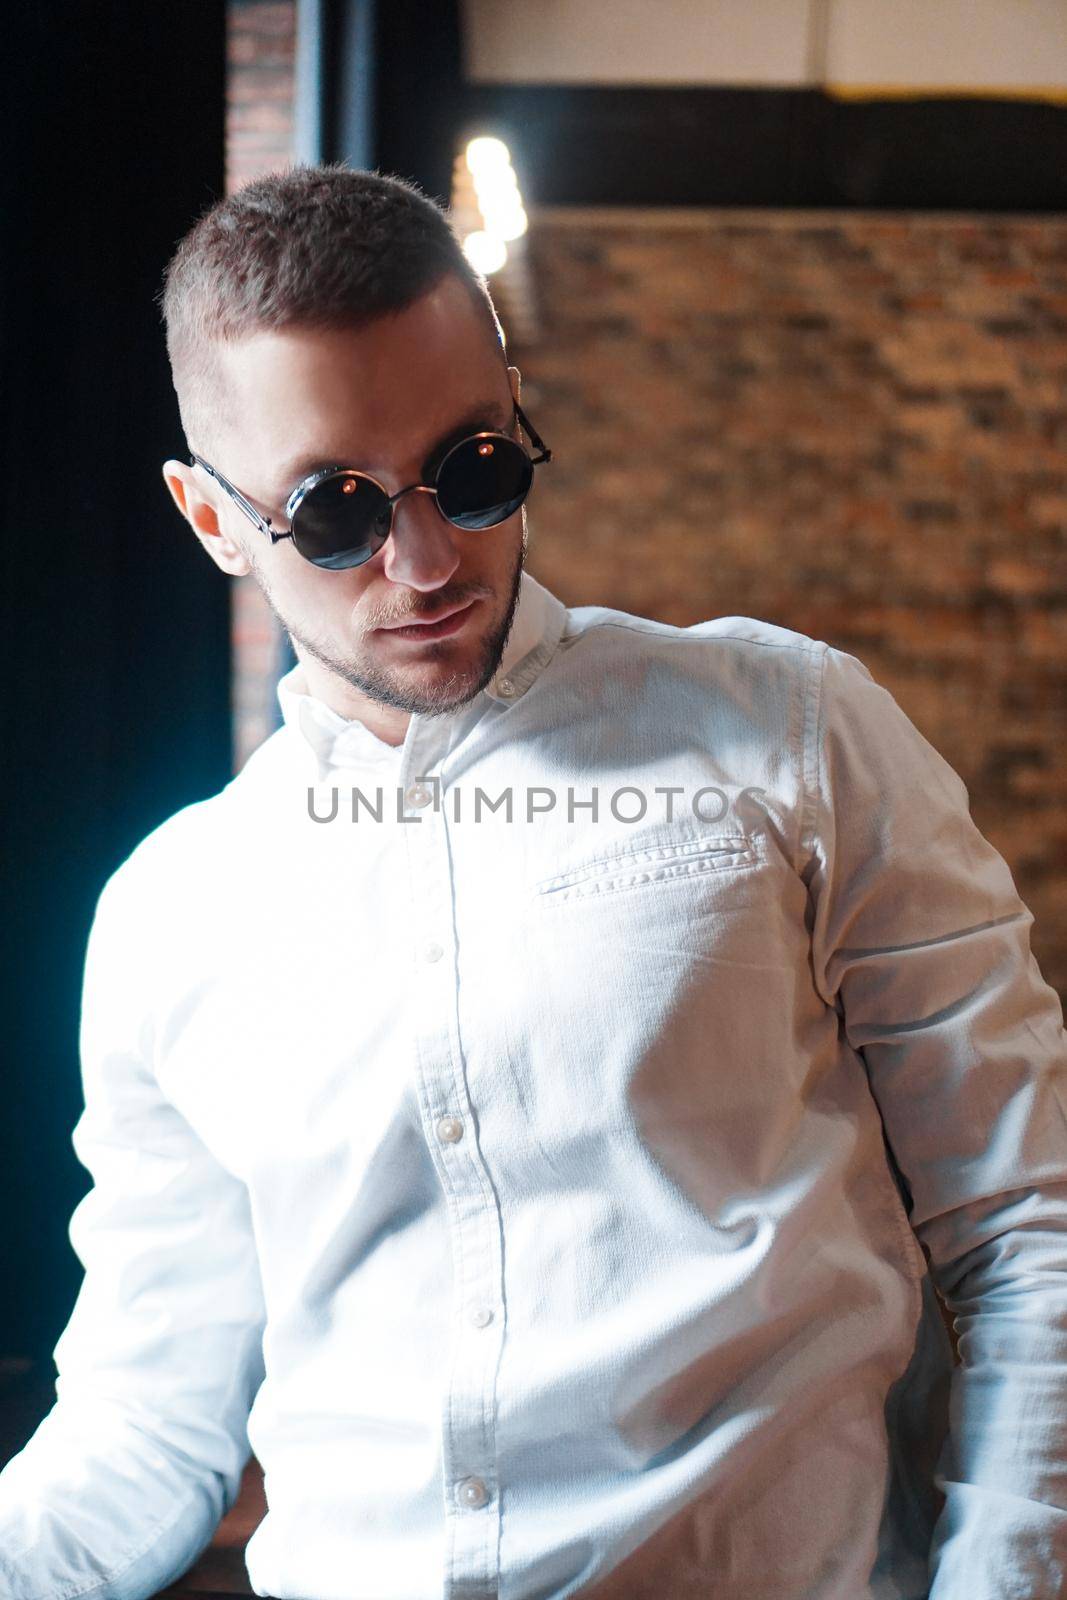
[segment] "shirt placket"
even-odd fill
[[[445,809],[449,766],[440,722],[413,720],[412,737],[406,742],[399,773],[405,829],[411,888],[411,970],[415,1081],[424,1134],[441,1183],[446,1207],[454,1270],[448,1372],[442,1415],[445,1539],[444,1600],[490,1600],[497,1594],[500,1508],[495,1439],[495,1387],[504,1331],[503,1274],[500,1207],[479,1147],[460,1039],[458,1011],[459,953],[456,935],[452,864]]]

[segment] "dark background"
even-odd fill
[[[4,560],[3,902],[8,945],[2,965],[4,1125],[0,1137],[0,1357],[49,1358],[82,1274],[66,1235],[70,1211],[89,1183],[69,1144],[81,1101],[76,1034],[84,946],[96,898],[106,877],[152,827],[181,806],[222,787],[229,777],[229,657],[227,588],[174,509],[159,469],[183,444],[155,297],[165,262],[197,212],[221,193],[223,178],[224,7],[195,5],[195,40],[180,42],[174,9],[97,0],[91,4],[38,0],[6,12],[0,274]]]

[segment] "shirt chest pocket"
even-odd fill
[[[498,1057],[508,1064],[534,1112],[573,1155],[575,1182],[581,1182],[584,1139],[601,1140],[607,1162],[621,1160],[636,1122],[644,1138],[680,1149],[691,1136],[701,1143],[697,1166],[712,1161],[721,1141],[746,1138],[783,1058],[775,1029],[790,1037],[807,965],[806,888],[780,849],[775,835],[736,827],[689,834],[644,831],[631,839],[574,838],[555,863],[546,852],[540,862],[558,869],[531,873],[517,915],[506,926],[496,919],[478,947],[479,960],[493,973],[493,999],[504,1040]]]
[[[764,834],[734,832],[700,836],[682,841],[647,839],[591,854],[553,874],[536,879],[533,885],[534,902],[545,908],[597,898],[606,898],[670,885],[711,886],[748,873],[766,862],[766,842]]]

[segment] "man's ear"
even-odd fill
[[[521,371],[516,367],[512,366],[508,366],[507,370],[514,400],[520,404]]]
[[[190,525],[204,549],[222,571],[233,576],[245,576],[253,570],[243,548],[221,527],[217,509],[208,492],[199,487],[193,468],[176,460],[167,460],[162,467],[164,482],[180,513]]]

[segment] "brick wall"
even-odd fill
[[[1031,944],[1048,980],[1067,996],[1067,221],[1059,218],[742,212],[584,212],[532,210],[529,249],[545,318],[541,342],[527,349],[512,343],[532,421],[557,454],[539,476],[531,506],[530,569],[569,604],[604,603],[680,625],[723,614],[748,614],[798,629],[858,655],[968,784],[975,822],[1005,856],[1036,921]]]
[[[226,148],[227,193],[262,173],[284,167],[289,164],[293,122],[294,69],[296,34],[296,12],[293,0],[229,0],[227,35],[228,78]]]
[[[226,193],[258,176],[288,166],[291,158],[296,11],[292,0],[227,0],[227,32]],[[277,724],[277,702],[273,686],[285,661],[285,638],[252,578],[230,579],[232,602],[232,699],[234,723],[233,766],[235,773]]]

